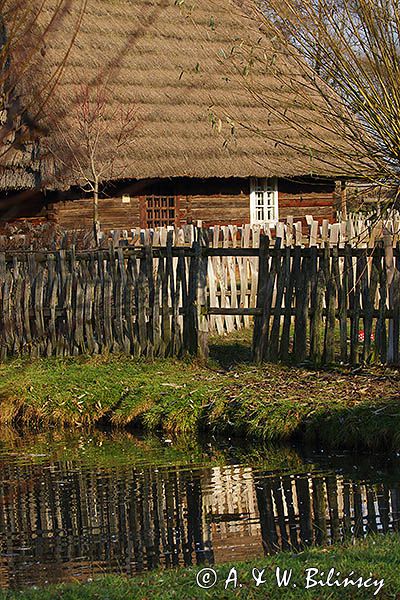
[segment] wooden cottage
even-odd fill
[[[36,222],[49,220],[69,229],[90,227],[93,219],[93,194],[84,191],[88,179],[82,135],[82,99],[87,92],[99,104],[102,118],[100,138],[95,157],[99,176],[98,217],[103,230],[183,224],[200,220],[207,224],[233,224],[273,222],[290,215],[300,219],[310,214],[319,219],[333,219],[335,211],[335,184],[341,173],[318,155],[318,148],[304,149],[307,143],[277,116],[257,102],[254,91],[260,85],[276,99],[277,110],[290,111],[292,106],[301,106],[307,121],[319,126],[317,116],[308,112],[307,97],[295,91],[296,67],[277,54],[273,67],[265,68],[274,50],[249,14],[233,0],[89,0],[77,38],[67,59],[62,75],[35,124],[35,133],[9,153],[1,169],[0,219],[3,223],[22,219]],[[72,8],[41,52],[40,63],[23,86],[14,88],[20,106],[27,106],[24,116],[27,130],[32,124],[32,107],[43,92],[43,82],[65,57],[74,15]],[[259,59],[248,61],[250,47],[256,47]],[[125,115],[130,115],[131,123],[122,123]],[[282,72],[288,74],[287,82],[282,82]],[[130,138],[124,137],[129,128]],[[326,135],[321,125],[321,136]]]

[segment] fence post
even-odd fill
[[[269,239],[263,233],[260,237],[259,252],[259,265],[258,274],[257,297],[257,308],[264,308],[266,302],[269,265]],[[262,363],[264,356],[264,339],[262,328],[263,322],[266,320],[262,317],[258,316],[255,319],[253,337],[252,352],[253,360],[258,363]]]
[[[389,320],[388,335],[388,345],[387,362],[390,364],[397,364],[399,359],[399,312],[398,308],[399,296],[399,275],[394,263],[393,240],[391,232],[385,226],[384,235],[385,261],[387,288],[387,294],[389,302],[389,307],[393,312],[393,317]]]
[[[188,307],[187,310],[187,349],[190,354],[197,355],[204,359],[208,358],[208,327],[207,304],[207,278],[208,256],[205,250],[208,248],[208,239],[207,232],[199,228],[196,233],[196,238],[192,245],[192,254],[190,262],[189,275]]]
[[[209,327],[207,309],[207,288],[208,256],[207,251],[209,244],[209,239],[208,230],[202,229],[198,229],[199,248],[200,252],[199,256],[198,267],[197,292],[197,304],[198,340],[198,355],[203,359],[207,359],[209,354],[208,341]]]

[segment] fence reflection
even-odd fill
[[[260,472],[248,466],[232,465],[193,469],[153,468],[84,469],[77,463],[65,461],[41,465],[15,463],[4,460],[0,464],[0,587],[21,587],[27,584],[83,579],[107,572],[132,574],[152,568],[239,560],[287,549],[298,549],[311,544],[326,544],[352,535],[362,536],[369,532],[385,532],[399,529],[400,507],[400,482],[358,481],[346,476],[318,472],[297,474]]]

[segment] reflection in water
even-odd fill
[[[31,584],[89,578],[96,574],[111,572],[131,574],[147,569],[245,559],[305,545],[330,543],[350,535],[362,536],[368,531],[379,532],[398,529],[400,506],[400,468],[393,464],[390,473],[371,469],[367,478],[353,469],[355,459],[347,460],[331,457],[324,465],[315,459],[302,461],[293,450],[247,452],[198,450],[195,459],[159,442],[140,440],[124,435],[123,442],[99,433],[92,438],[60,437],[56,440],[11,440],[0,445],[0,587],[18,588]]]

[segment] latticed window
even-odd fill
[[[278,195],[277,182],[276,178],[251,178],[250,183],[250,198],[251,220],[251,224],[259,224],[278,221]]]
[[[145,197],[145,216],[146,226],[150,228],[167,226],[171,226],[175,225],[176,221],[177,200],[175,196],[157,196],[153,195]]]

